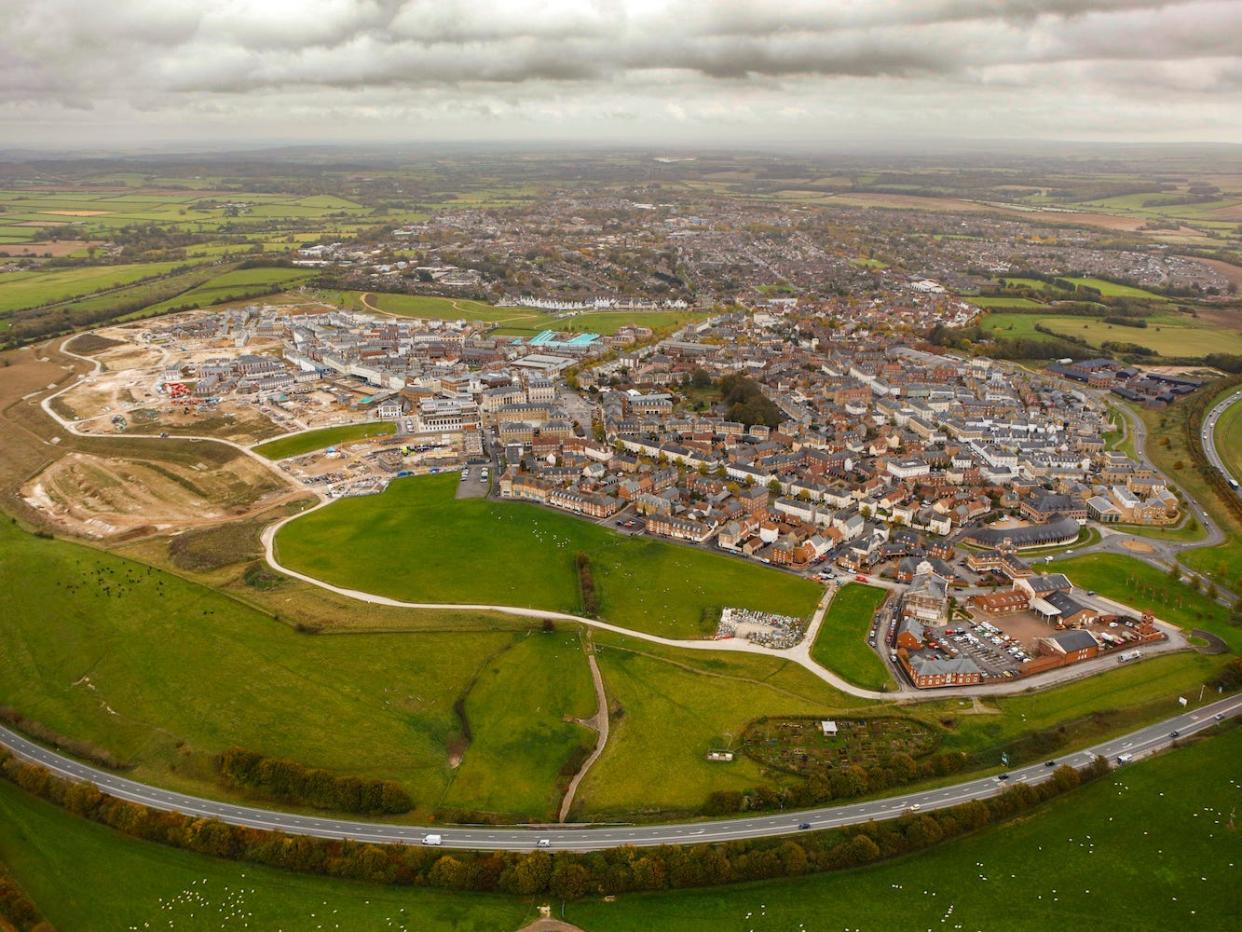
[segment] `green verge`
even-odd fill
[[[547,798],[579,735],[563,718],[594,712],[586,664],[570,633],[550,635],[471,614],[457,614],[453,628],[397,634],[306,635],[222,594],[172,575],[86,547],[34,537],[7,523],[0,525],[0,657],[4,657],[0,701],[56,733],[106,750],[133,765],[133,778],[205,795],[225,796],[215,783],[209,756],[234,746],[351,776],[396,780],[412,795],[422,815],[439,808],[451,787],[451,801],[507,816],[546,818],[556,811]],[[529,705],[511,702],[521,679],[558,685],[558,695]],[[465,742],[457,707],[462,701],[475,722],[474,741]],[[474,772],[504,774],[504,782],[482,788],[468,777]],[[487,671],[496,667],[513,688],[496,690]],[[527,741],[537,750],[515,755],[513,741]],[[450,758],[464,749],[463,765],[455,772]],[[482,723],[505,720],[508,733]]]
[[[1096,591],[1123,604],[1139,609],[1147,608],[1162,620],[1175,624],[1187,631],[1198,628],[1211,632],[1226,641],[1234,652],[1242,652],[1242,627],[1233,624],[1228,610],[1190,586],[1173,580],[1169,574],[1135,558],[1109,553],[1094,553],[1056,561],[1054,565],[1056,570],[1065,574],[1080,588]]]
[[[374,930],[381,929],[456,930],[515,930],[537,916],[533,906],[516,899],[495,895],[463,895],[423,889],[401,889],[291,873],[254,865],[227,861],[129,838],[111,829],[73,816],[48,803],[28,795],[7,781],[0,781],[0,857],[54,926],[62,932],[91,929],[172,928],[180,930],[217,930],[221,928]]]
[[[343,499],[284,525],[275,539],[283,565],[334,584],[409,601],[509,605],[576,613],[581,611],[579,584],[574,562],[577,552],[589,553],[600,598],[600,617],[621,626],[677,638],[697,638],[713,633],[720,608],[727,605],[809,618],[823,590],[807,579],[701,549],[617,533],[592,522],[526,503],[454,498],[456,474],[395,480],[383,494]]]
[[[1052,928],[1220,930],[1242,924],[1242,845],[1233,822],[1238,800],[1237,761],[1242,754],[1242,730],[1232,729],[1224,735],[1124,768],[1008,824],[892,863],[844,872],[732,887],[619,897],[615,902],[585,901],[568,905],[565,919],[587,930],[679,930],[716,929],[776,930],[828,928],[906,930],[941,928],[1028,930],[1039,932]]]
[[[353,424],[307,431],[263,443],[253,448],[254,452],[274,461],[296,456],[357,440],[394,434],[397,426],[391,421],[373,421],[357,424]]]
[[[838,674],[853,684],[870,689],[882,690],[892,687],[892,679],[880,657],[866,642],[875,612],[886,598],[887,591],[882,588],[850,583],[836,594],[822,623],[811,650],[812,659],[821,666]]]

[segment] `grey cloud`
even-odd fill
[[[735,0],[183,0],[36,0],[10,5],[0,23],[0,127],[32,118],[56,122],[55,107],[92,107],[109,114],[141,113],[151,121],[194,114],[262,125],[267,114],[281,121],[293,112],[309,124],[368,119],[378,111],[450,121],[466,113],[486,121],[553,122],[666,113],[677,120],[798,119],[797,113],[848,112],[855,118],[892,121],[917,89],[942,121],[971,96],[991,108],[1005,94],[1013,107],[1053,113],[1057,99],[1096,96],[1105,109],[1118,94],[1150,91],[1154,113],[1167,98],[1239,94],[1239,51],[1242,47],[1242,2],[1223,0]]]

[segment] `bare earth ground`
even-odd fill
[[[224,466],[147,461],[74,452],[57,460],[21,488],[26,503],[43,512],[55,525],[73,534],[97,539],[205,525],[247,516],[298,496],[298,492],[280,486],[262,466],[247,456],[239,456]]]
[[[50,255],[54,257],[62,257],[100,244],[95,241],[68,240],[54,241],[0,244],[0,253],[6,253],[12,257]]]
[[[272,437],[292,428],[279,426],[248,402],[227,402],[200,415],[196,402],[174,406],[157,388],[169,355],[158,347],[135,342],[144,326],[131,324],[97,331],[105,338],[124,342],[101,349],[93,354],[104,370],[91,376],[52,402],[60,416],[77,420],[91,420],[80,427],[96,434],[114,433],[111,416],[122,413],[127,418],[129,431],[143,433],[198,434],[249,443]],[[196,362],[224,352],[210,347],[194,354]],[[256,343],[256,350],[267,345]]]
[[[1122,542],[1122,546],[1133,552],[1140,553],[1150,553],[1154,552],[1154,548],[1150,544],[1133,539],[1129,539]]]

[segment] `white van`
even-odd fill
[[[1125,753],[1118,755],[1117,760],[1118,764],[1123,765],[1128,763],[1133,760],[1133,755],[1129,753]]]
[[[429,834],[423,837],[423,844],[430,846],[438,846],[442,845],[442,836],[438,834]]]

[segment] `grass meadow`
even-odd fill
[[[811,653],[816,663],[838,674],[855,685],[877,690],[889,688],[893,685],[891,676],[876,651],[867,644],[868,633],[875,613],[886,597],[887,591],[881,588],[852,583],[847,585],[836,594],[817,634]]]
[[[809,618],[822,592],[819,585],[793,575],[697,548],[619,534],[592,522],[530,504],[479,499],[455,500],[456,473],[396,480],[382,495],[343,499],[287,524],[277,536],[280,561],[288,567],[342,586],[410,601],[513,605],[576,613],[582,610],[575,558],[580,551],[589,555],[600,603],[599,617],[614,624],[675,638],[699,638],[713,633],[721,606],[769,610]]]
[[[308,431],[266,442],[254,447],[254,451],[271,460],[279,460],[362,439],[395,434],[395,423],[387,421],[372,421]]]
[[[1242,331],[1220,328],[1202,320],[1175,313],[1162,313],[1146,318],[1147,328],[1129,327],[1107,323],[1102,318],[1056,315],[1054,308],[1047,314],[988,313],[980,323],[985,332],[994,332],[1003,337],[1049,340],[1054,337],[1034,329],[1038,323],[1058,335],[1080,337],[1096,348],[1108,341],[1131,343],[1150,348],[1159,355],[1171,357],[1201,357],[1213,352],[1242,353]],[[1008,304],[994,306],[1017,306],[1013,302],[1023,300],[1002,298]]]
[[[613,711],[609,744],[578,790],[579,809],[598,817],[623,819],[698,809],[712,790],[742,790],[773,781],[757,763],[739,754],[732,763],[709,762],[704,757],[709,750],[735,747],[750,720],[765,715],[831,714],[857,708],[876,708],[876,704],[838,692],[800,666],[776,657],[718,653],[708,655],[667,649],[631,638],[596,632],[597,658]]]
[[[4,272],[0,274],[0,313],[35,307],[89,295],[98,291],[126,286],[143,279],[154,278],[169,273],[175,268],[192,263],[177,261],[79,267],[47,270]]]
[[[992,929],[1039,932],[1051,928],[1125,928],[1131,930],[1220,930],[1242,924],[1242,847],[1235,822],[1242,781],[1236,762],[1242,754],[1242,729],[1233,731],[1122,769],[1011,822],[898,861],[844,872],[721,888],[619,897],[615,902],[588,900],[568,905],[566,919],[587,930],[695,930],[705,928],[759,932],[807,929],[879,929],[915,932],[933,928]]]
[[[493,629],[388,634],[304,635],[231,598],[172,575],[86,547],[39,538],[0,524],[0,617],[0,656],[5,657],[5,675],[0,678],[0,702],[63,735],[89,742],[135,764],[133,777],[196,792],[214,793],[208,757],[233,745],[346,774],[396,780],[408,789],[422,813],[442,805],[455,780],[476,771],[505,775],[505,781],[489,788],[485,802],[501,814],[545,816],[549,781],[569,753],[564,714],[594,713],[585,663],[570,634],[531,635],[525,626],[501,625]],[[522,677],[543,689],[544,701],[512,705]],[[454,705],[460,701],[478,724],[469,743]],[[512,734],[532,741],[527,754],[512,754]],[[497,690],[489,669],[506,671],[510,689]],[[503,715],[510,737],[489,726]],[[460,768],[454,771],[449,757],[465,749]],[[466,791],[453,789],[453,802],[465,802]]]

